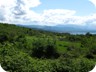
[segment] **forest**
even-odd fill
[[[96,64],[96,34],[92,34],[88,32],[84,35],[85,34],[76,34],[76,35],[68,33],[61,33],[51,32],[40,30],[33,29],[29,28],[22,27],[14,25],[15,24],[0,23],[0,63],[4,70],[11,72],[87,72],[93,69]]]

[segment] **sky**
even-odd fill
[[[0,22],[7,23],[17,24],[32,25],[47,25],[47,26],[62,25],[70,24],[77,25],[89,25],[96,26],[96,0],[0,0]]]

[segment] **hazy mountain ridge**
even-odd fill
[[[34,28],[44,30],[55,32],[63,33],[68,32],[69,33],[73,33],[86,32],[96,32],[96,31],[95,27],[91,28],[93,27],[89,25],[82,26],[78,25],[67,24],[69,25],[60,25],[52,26],[48,26],[34,25],[20,25],[18,26],[22,26],[30,28]]]

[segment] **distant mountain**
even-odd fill
[[[21,26],[29,28],[32,28],[44,30],[49,31],[63,33],[81,33],[79,32],[83,33],[84,31],[84,33],[88,32],[95,33],[96,32],[96,28],[93,27],[92,29],[92,27],[88,25],[87,27],[87,25],[83,26],[77,25],[68,24],[66,25],[60,25],[52,26],[48,26],[34,25],[18,25]]]

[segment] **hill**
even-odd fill
[[[48,26],[34,25],[18,25],[21,26],[29,28],[34,28],[48,31],[61,33],[65,33],[78,34],[86,34],[88,32],[95,34],[96,34],[96,28],[93,26],[87,25],[89,26],[85,25],[83,26],[77,25],[68,24],[66,25],[60,25],[52,26]]]
[[[96,35],[90,34],[89,32],[84,35],[72,35],[68,33],[59,33],[46,31],[42,30],[27,28],[19,26],[18,26],[11,24],[0,23],[0,63],[3,68],[7,71],[12,72],[87,72],[91,70],[95,66],[96,62]]]

